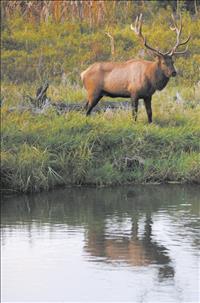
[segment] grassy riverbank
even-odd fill
[[[88,5],[88,1],[1,1],[2,23],[1,48],[2,46],[1,63],[2,86],[1,93],[2,116],[1,139],[1,169],[3,190],[30,192],[45,190],[61,185],[80,184],[105,185],[158,182],[177,182],[200,183],[200,95],[199,76],[200,54],[200,29],[199,6],[192,6],[190,1],[179,1],[179,7],[172,1],[89,1],[94,5]],[[35,96],[36,89],[47,80],[50,84],[47,95],[55,102],[85,102],[86,94],[80,82],[80,73],[95,61],[124,61],[133,58],[153,59],[143,48],[136,35],[129,29],[138,14],[143,13],[144,21],[143,29],[149,43],[165,52],[174,46],[177,37],[170,29],[172,11],[180,24],[179,9],[182,14],[183,26],[182,36],[183,40],[191,33],[192,38],[189,43],[187,54],[175,57],[175,65],[178,71],[178,76],[170,81],[166,88],[153,96],[153,125],[148,125],[144,107],[140,105],[138,123],[133,122],[130,111],[117,111],[94,114],[87,119],[83,113],[71,112],[59,116],[52,107],[36,114],[24,109],[30,107],[30,96]],[[113,35],[115,50],[111,56],[111,41],[106,33]]]
[[[175,93],[176,89],[172,88],[155,95],[153,103],[154,123],[148,126],[145,110],[142,104],[139,110],[139,118],[137,123],[133,122],[130,111],[107,112],[98,114],[94,114],[86,119],[85,114],[72,112],[59,116],[52,108],[41,114],[34,115],[27,111],[21,113],[17,111],[12,112],[8,111],[9,106],[5,104],[2,108],[2,147],[1,160],[3,189],[25,192],[47,190],[56,186],[73,184],[110,185],[133,183],[165,182],[200,183],[200,109],[197,91],[190,89],[179,91],[179,100]]]

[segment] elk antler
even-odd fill
[[[134,27],[131,23],[131,30],[133,30],[137,36],[141,39],[145,47],[150,50],[159,55],[163,56],[168,55],[168,56],[172,56],[176,54],[184,54],[188,49],[188,45],[184,51],[176,51],[178,47],[182,46],[186,44],[187,44],[191,37],[191,35],[189,35],[187,39],[185,41],[181,42],[180,43],[180,38],[182,31],[182,19],[180,14],[180,27],[178,27],[178,25],[175,19],[174,15],[172,15],[173,24],[174,25],[170,27],[171,30],[176,32],[177,36],[175,46],[169,51],[165,53],[163,53],[159,50],[155,49],[148,45],[145,37],[143,36],[142,31],[142,14],[141,14],[136,18],[135,22],[135,26]]]
[[[131,26],[131,30],[133,30],[137,36],[141,39],[145,47],[150,50],[159,55],[166,55],[164,54],[160,51],[156,49],[155,49],[148,45],[145,37],[143,36],[142,31],[142,14],[138,15],[135,21],[135,26],[133,27],[132,23]]]
[[[172,13],[173,26],[170,27],[171,30],[176,32],[177,38],[176,36],[176,41],[175,45],[172,49],[172,50],[168,52],[169,56],[171,56],[175,54],[184,54],[188,49],[188,45],[184,51],[175,51],[179,48],[178,47],[185,45],[190,40],[191,36],[190,34],[187,39],[185,41],[181,42],[180,43],[180,38],[182,31],[182,18],[180,14],[180,27],[178,27],[178,25],[173,14]]]

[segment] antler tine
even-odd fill
[[[135,21],[135,29],[138,30],[138,27],[139,17],[138,15]]]
[[[173,14],[171,14],[171,15],[173,22],[174,27],[170,26],[170,29],[173,31],[175,31],[177,26],[177,24]]]
[[[142,13],[141,13],[138,18],[138,32],[139,34],[143,39],[145,42],[146,40],[142,33],[142,25],[143,21],[142,17]]]
[[[188,50],[188,46],[185,47],[187,48],[183,51],[177,51],[176,53],[176,51],[173,53],[174,55],[179,54],[183,54],[187,52]]]
[[[137,29],[136,25],[137,19],[135,22],[135,27],[133,27],[132,23],[130,26],[131,30],[133,30],[137,35],[137,30],[135,29]]]
[[[131,30],[133,30],[136,34],[142,41],[144,45],[147,49],[149,49],[155,53],[160,55],[164,55],[160,51],[153,48],[147,44],[146,39],[143,35],[142,32],[142,21],[143,23],[142,16],[142,12],[140,15],[136,17],[135,24],[134,28],[132,24],[131,25]]]
[[[171,15],[173,22],[174,27],[169,27],[173,30],[179,30],[178,27],[178,25],[175,19],[174,14],[171,14]],[[182,17],[180,13],[180,23],[182,29]]]
[[[139,16],[138,21],[139,19],[139,28],[141,32],[141,30],[143,21],[142,16],[142,12]]]
[[[191,38],[191,34],[189,34],[188,38],[184,41],[180,43],[179,43],[178,47],[184,45],[188,42],[189,42],[190,38]]]
[[[181,54],[186,52],[187,51],[187,47],[185,51],[177,52],[176,51],[177,48],[184,45],[190,40],[191,36],[189,35],[187,39],[184,41],[180,43],[180,38],[182,31],[182,17],[180,13],[180,27],[178,27],[177,23],[173,14],[172,13],[172,18],[174,25],[174,27],[170,27],[170,28],[172,31],[176,31],[176,35],[177,34],[175,46],[173,47],[171,51],[169,51],[169,55],[172,56],[174,54]]]
[[[131,25],[131,30],[133,30],[139,37],[139,35],[142,36],[141,32],[142,20],[142,14],[140,14],[140,15],[136,17],[135,24],[134,28],[132,24]]]
[[[172,17],[174,24],[174,28],[171,29],[174,31],[176,31],[177,37],[176,45],[179,41],[180,35],[182,31],[182,18],[180,14],[180,29],[177,24],[177,23],[173,14],[172,13]]]

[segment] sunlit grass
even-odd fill
[[[196,106],[200,106],[200,85],[195,85],[191,87],[175,86],[170,85],[162,91],[156,93],[153,97],[153,104],[154,110],[168,111],[169,110],[187,108],[195,108]],[[27,96],[35,97],[36,92],[37,88],[41,86],[42,83],[34,83],[31,85],[27,83],[21,84],[14,84],[3,82],[1,88],[1,99],[3,99],[4,104],[9,105],[7,106],[25,105],[29,102],[29,98]],[[62,84],[56,84],[49,82],[49,88],[47,92],[47,96],[54,102],[76,103],[85,103],[87,98],[87,94],[85,90],[82,85]],[[105,97],[101,100],[108,101],[121,101],[126,100],[121,98],[115,98]],[[157,103],[158,106],[154,107]],[[142,104],[142,101],[139,103]]]
[[[2,113],[2,154],[1,158],[3,187],[26,192],[52,188],[57,185],[76,184],[93,184],[99,185],[174,181],[183,182],[200,182],[200,120],[200,108],[184,110],[178,108],[167,113],[160,108],[155,110],[155,124],[147,125],[145,111],[141,108],[138,122],[134,124],[130,111],[107,112],[93,115],[87,118],[83,114],[72,112],[59,116],[53,111],[38,115],[34,115],[29,112],[20,113],[16,112],[9,113],[3,106]],[[137,156],[144,160],[144,166],[137,162],[130,167],[125,166],[125,157],[133,159]]]
[[[10,88],[8,101],[2,107],[2,145],[1,165],[2,173],[2,188],[26,192],[44,190],[60,185],[77,184],[109,185],[131,183],[166,182],[191,182],[200,183],[200,107],[198,101],[198,97],[192,101],[196,105],[190,106],[189,99],[194,95],[187,93],[189,98],[181,103],[173,99],[173,89],[155,95],[153,103],[154,121],[153,125],[148,125],[144,105],[140,106],[138,119],[137,123],[133,121],[130,110],[107,111],[103,113],[93,113],[90,117],[86,117],[83,113],[71,112],[61,115],[57,115],[56,111],[51,109],[42,114],[33,114],[29,111],[9,111],[9,106],[14,106],[16,99],[21,103],[22,88],[15,87]],[[125,162],[126,158],[134,160],[129,168]],[[53,97],[59,97],[59,92],[55,90]],[[142,165],[136,158],[142,159]],[[77,94],[72,101],[76,102]],[[184,92],[181,94],[186,98]]]

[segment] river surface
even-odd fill
[[[82,302],[157,302],[200,302],[200,265],[199,253],[200,243],[199,239],[200,221],[200,190],[198,186],[180,186],[176,185],[154,186],[150,185],[125,187],[97,189],[93,188],[73,188],[26,196],[3,198],[1,212],[1,290],[2,302],[10,301],[21,302],[27,301],[46,302],[54,301],[61,302],[75,301]]]

